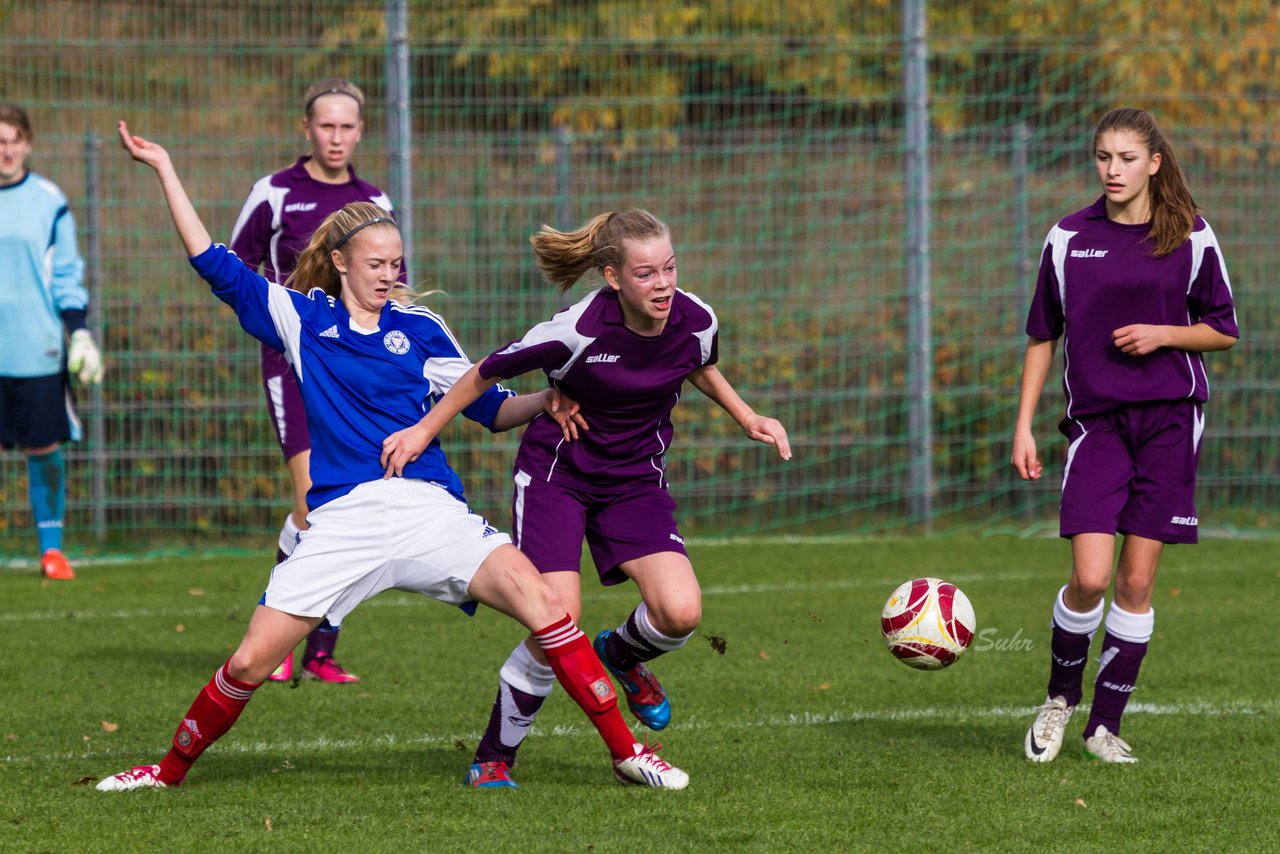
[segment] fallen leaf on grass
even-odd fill
[[[84,786],[94,782],[99,778],[91,776],[85,776],[70,784],[74,786]]]
[[[829,683],[824,682],[811,687],[811,690],[820,691],[828,690],[833,686]]]
[[[273,828],[272,825],[272,819],[269,817],[267,817],[264,822],[266,831],[271,832]]]
[[[1179,596],[1182,592],[1180,588],[1173,587],[1175,588],[1170,588],[1168,592],[1170,597],[1175,597]]]
[[[769,656],[767,652],[761,649],[758,653],[758,657],[763,660],[769,660]]]
[[[721,655],[725,654],[727,647],[727,642],[723,637],[717,636],[704,636],[713,650]]]
[[[106,732],[116,732],[119,728],[119,724],[113,723],[102,719],[101,724],[102,729]]]
[[[201,588],[193,588],[188,589],[188,595],[195,597],[200,597],[205,595],[205,591]]]
[[[1077,798],[1074,802],[1076,806],[1083,808],[1087,808],[1087,803],[1081,798]]]

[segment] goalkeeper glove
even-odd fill
[[[84,385],[101,383],[104,369],[101,354],[88,329],[79,329],[71,335],[68,351],[68,369],[78,377],[80,383]]]

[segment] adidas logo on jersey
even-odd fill
[[[1069,251],[1070,257],[1077,258],[1101,258],[1105,256],[1109,250],[1100,250],[1092,249],[1074,250]]]
[[[620,357],[618,355],[608,354],[597,354],[586,358],[585,361],[587,364],[600,363],[613,363],[618,361]]]
[[[331,338],[335,339],[340,338],[337,325],[335,324],[321,333],[320,332],[320,337]]]

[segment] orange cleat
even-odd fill
[[[44,577],[56,580],[70,580],[75,579],[76,575],[66,557],[58,549],[50,549],[45,551],[41,559],[41,571]]]

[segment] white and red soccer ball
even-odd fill
[[[938,578],[927,577],[909,580],[898,587],[885,603],[881,617],[881,631],[890,653],[908,666],[926,670],[938,670],[953,664],[969,646],[976,630],[976,620],[972,606],[965,594],[954,585]]]

